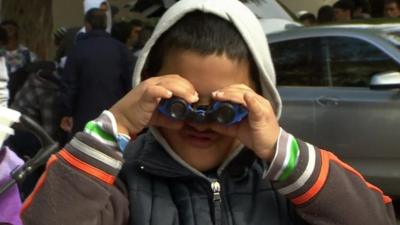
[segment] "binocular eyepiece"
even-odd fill
[[[174,119],[181,120],[189,120],[194,121],[199,123],[206,122],[217,122],[226,125],[230,125],[238,123],[246,117],[248,113],[247,109],[241,105],[236,103],[228,102],[224,101],[224,102],[217,101],[208,106],[193,106],[180,98],[174,97],[170,99],[163,99],[160,103],[158,108],[161,113],[166,116]]]

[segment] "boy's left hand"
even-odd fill
[[[225,135],[238,138],[243,144],[254,151],[257,156],[264,160],[271,161],[275,153],[275,146],[280,132],[280,128],[276,117],[270,102],[263,97],[254,92],[250,87],[242,84],[235,84],[213,92],[213,99],[220,101],[229,101],[241,104],[248,108],[248,118],[237,124],[228,126],[214,123],[211,128],[215,131]]]

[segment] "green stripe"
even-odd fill
[[[88,122],[85,127],[85,132],[89,133],[96,134],[103,139],[107,141],[114,142],[116,142],[115,138],[111,135],[107,133],[96,123],[92,121]]]
[[[282,174],[279,178],[278,180],[281,181],[283,181],[287,179],[293,172],[297,164],[297,160],[299,155],[299,146],[296,139],[294,138],[293,137],[291,142],[290,149],[290,156],[287,157],[290,157],[288,163],[287,167],[285,168]]]

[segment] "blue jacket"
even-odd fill
[[[76,45],[68,56],[66,66],[62,76],[63,86],[63,99],[62,103],[65,116],[72,116],[74,120],[73,133],[82,130],[87,122],[95,118],[104,110],[109,108],[127,93],[131,88],[131,77],[133,65],[133,56],[126,46],[120,42],[114,39],[106,32],[102,30],[94,30],[80,37]]]

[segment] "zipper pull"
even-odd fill
[[[215,202],[219,202],[221,201],[220,190],[220,185],[218,181],[214,181],[211,183],[211,187],[213,194],[213,200],[215,204]]]
[[[211,189],[213,193],[214,214],[214,223],[215,225],[219,225],[222,224],[221,217],[222,219],[221,202],[221,197],[220,193],[221,189],[220,184],[219,182],[215,180],[216,181],[212,181],[211,185]]]

